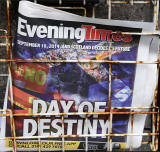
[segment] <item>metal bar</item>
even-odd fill
[[[7,0],[7,12],[8,24],[8,28],[7,35],[5,36],[9,36],[13,35],[11,33],[11,24],[10,19],[11,21],[10,14],[10,10],[11,0]],[[9,50],[7,51],[8,53],[8,58],[12,56],[12,38],[11,40],[12,37],[9,38],[9,37],[8,38],[9,42]]]
[[[109,0],[107,1],[108,3],[108,19],[111,19],[111,9],[112,5],[111,7],[112,1],[113,0]]]
[[[159,131],[160,127],[160,105],[159,96],[158,96],[157,97],[157,106],[159,106],[159,108],[157,110],[158,114],[157,112],[157,128],[156,132],[159,133],[160,133],[160,129]],[[157,136],[155,144],[157,144],[157,151],[160,150],[160,136]],[[160,58],[160,37],[159,39],[159,53],[158,51],[159,55],[158,53],[158,58]],[[157,84],[160,76],[159,75],[160,70],[159,67],[160,66],[157,66],[158,70],[158,77]],[[158,95],[160,94],[160,92],[158,89]],[[159,90],[159,85],[158,88]]]
[[[92,115],[96,114],[94,115],[104,115],[108,114],[109,116],[110,112],[71,112],[69,113],[31,113],[33,114],[29,113],[25,114],[24,113],[20,114],[22,113],[15,114],[14,112],[13,116],[17,117],[26,116],[53,116],[57,115],[61,116],[64,115],[62,116],[71,115],[84,115],[88,114]],[[159,112],[145,111],[139,111],[135,112],[137,111],[131,112],[118,112],[114,111],[111,113],[115,115],[118,114],[128,114],[126,115],[133,114],[156,114]],[[11,116],[8,114],[0,114],[0,116]]]
[[[152,132],[155,133],[156,131],[155,123],[156,115],[154,113],[152,116]],[[156,151],[155,146],[155,136],[153,134],[152,139],[151,147],[152,151]],[[154,112],[154,109],[153,110]]]
[[[158,31],[148,32],[140,32],[142,33],[138,32],[122,32],[124,31],[118,32],[114,31],[110,33],[112,34],[116,34],[116,33],[124,35],[136,35],[149,36],[160,36],[160,33]],[[0,35],[0,38],[6,38],[6,37],[10,38],[14,38],[14,36],[9,36],[11,35],[6,36]],[[64,7],[60,7],[58,8],[63,8]],[[55,7],[53,8],[57,8],[58,7]],[[67,8],[66,6],[65,8]],[[79,7],[78,6],[78,8],[79,8]],[[83,8],[83,7],[82,6],[82,8]],[[76,8],[75,7],[75,9],[76,9]]]
[[[64,135],[64,118],[63,114],[61,118],[62,120],[62,135]],[[64,146],[65,146],[64,140],[65,140],[63,136],[62,139],[62,151],[64,152],[65,150]]]
[[[112,134],[112,119],[113,117],[112,112],[112,108],[110,111],[110,115],[109,126],[108,131],[109,129],[109,134]],[[111,147],[107,148],[111,150],[109,151],[112,151],[112,136],[108,136],[110,137],[108,143],[109,141],[109,146]]]
[[[158,109],[157,118],[157,122],[156,127],[157,125],[156,129],[156,133],[159,133],[160,131],[159,132],[160,124],[160,109]],[[159,137],[157,135],[155,140],[156,150],[158,150],[158,145],[160,141],[159,142]]]
[[[130,0],[130,4],[133,5],[134,4],[134,0]]]
[[[9,74],[0,74],[0,77],[4,77],[9,76]]]
[[[59,0],[59,5],[62,5],[62,0]]]
[[[42,59],[0,59],[0,62],[19,62],[23,63],[27,62],[26,63],[30,62],[35,63],[122,63],[126,64],[124,63],[131,64],[159,64],[160,62],[159,60],[151,61],[129,61],[125,60],[127,61],[121,60],[122,61],[118,60],[117,61],[109,60],[80,60],[82,59],[78,60],[58,60],[60,59],[56,60]]]
[[[159,107],[157,106],[153,107],[155,106],[152,106],[148,107],[112,107],[112,109],[159,109]],[[9,113],[10,109],[0,109],[0,111],[8,111]]]
[[[157,102],[158,94],[158,85],[159,71],[159,64],[157,64],[157,74],[156,72],[157,77],[156,84],[156,88],[154,93],[153,106],[153,107],[157,107],[158,106]],[[158,115],[158,111],[157,114],[153,114],[152,117],[152,132],[156,132],[157,130],[156,129],[156,125],[157,125],[156,121],[159,121],[158,118],[159,120]],[[157,151],[158,149],[158,143],[155,142],[158,140],[158,136],[152,136],[152,141],[151,148],[153,151]],[[154,112],[158,110],[160,109],[158,108],[156,109],[152,109],[153,113]],[[158,50],[159,48],[158,56],[159,58],[160,52],[160,45],[159,47]],[[159,46],[160,44],[160,38],[158,42]],[[156,6],[156,1],[155,4]]]
[[[111,115],[111,85],[112,77],[111,79],[112,73],[112,66],[110,62],[109,65],[109,81],[108,79],[109,83],[109,87],[108,98],[108,107],[107,107],[109,111],[109,115],[108,120],[109,124],[108,133],[111,134],[110,130],[111,131],[112,131],[110,127],[112,126],[112,120],[109,118],[113,117]],[[112,139],[109,135],[108,138],[108,145],[107,149],[108,151],[112,151]],[[113,60],[112,59],[112,41],[110,41],[109,50],[109,61]]]
[[[1,47],[5,46],[6,48],[6,43],[0,43],[0,47]]]
[[[7,30],[0,28],[0,31],[5,33],[6,35],[7,31]]]
[[[7,44],[5,43],[0,43],[0,46],[3,47],[5,46],[5,48]],[[14,43],[11,44],[14,45]]]
[[[95,18],[95,6],[93,6],[92,9],[92,18]]]
[[[5,36],[1,35],[0,38],[14,38],[14,36],[5,35],[7,36]]]
[[[160,34],[157,32],[159,31],[155,32],[157,31],[153,32],[141,32],[143,33],[135,32],[120,32],[120,34],[125,35],[137,35],[150,36],[159,36]],[[115,33],[116,34],[118,32],[111,32],[114,34]]]
[[[0,109],[0,112],[10,112],[10,109]],[[1,116],[1,115],[0,114],[0,116]]]
[[[15,137],[13,134],[13,121],[12,117],[13,117],[12,111],[9,112],[10,119],[11,133],[11,137]],[[12,144],[13,152],[15,152],[15,139],[12,139]]]
[[[83,5],[86,5],[86,0],[83,0]]]
[[[112,107],[112,109],[159,109],[159,107],[157,106],[153,107],[155,106],[150,106],[152,107]]]
[[[157,78],[156,85],[157,83],[156,88],[154,95],[153,106],[153,107],[157,107],[157,102],[158,88],[158,79],[159,69],[159,65],[157,65]],[[157,114],[153,114],[152,117],[152,132],[156,132],[156,127],[157,123],[156,122],[157,118]],[[156,142],[155,144],[156,140],[157,137],[156,136],[152,136],[152,141],[151,148],[153,151],[157,151],[156,146]],[[152,109],[153,112],[157,111],[155,110],[157,109]]]
[[[151,141],[145,141],[140,144],[146,145],[147,144],[151,144]],[[77,149],[77,151],[82,150],[84,151],[84,149]],[[74,151],[76,150],[70,149],[68,150],[72,151]],[[55,141],[60,143],[62,142],[60,141]],[[38,140],[32,140],[33,142]],[[70,142],[74,142],[72,141],[67,141]],[[16,141],[20,141],[22,140],[18,140]],[[55,148],[54,150],[56,150]],[[69,149],[65,149],[67,150]],[[57,151],[59,151],[58,149]],[[42,142],[43,142],[43,141],[42,140]]]
[[[133,134],[133,124],[134,118],[134,114],[132,114],[130,115],[131,119],[131,134]],[[133,149],[133,144],[132,146],[133,140],[132,136],[131,135],[131,140],[129,149],[130,149],[131,152]],[[132,112],[134,112],[133,109]]]
[[[154,19],[153,17],[154,25],[155,30],[158,30],[158,19],[159,15],[158,17],[159,11],[159,0],[154,0],[154,17],[153,15]]]
[[[133,4],[148,4],[152,3],[152,0],[141,1],[135,0],[133,2]],[[130,0],[126,1],[122,1],[118,0],[120,1],[116,0],[115,1],[113,0],[112,1],[112,3],[115,4],[130,4],[131,3]]]
[[[16,137],[14,136],[16,136],[15,125],[13,113],[14,113],[14,105],[13,94],[12,83],[11,70],[10,63],[8,63],[9,78],[9,87],[10,91],[11,105],[11,113],[12,125],[11,123],[12,129],[12,133],[11,131],[12,136]],[[16,140],[14,139],[13,145],[14,143],[13,150],[14,148],[13,152],[14,152],[18,151],[16,149]],[[8,45],[7,46],[8,48]]]
[[[89,114],[87,115],[92,114],[90,115],[95,114],[104,115],[108,114],[109,116],[110,112],[71,112],[69,113],[31,113],[33,114],[29,113],[25,113],[27,114],[21,113],[23,114],[17,113],[19,114],[14,114],[12,115],[17,117],[24,116],[51,116],[49,115],[53,116],[58,115],[60,116],[65,115],[63,116],[70,115],[84,115]],[[128,114],[126,115],[131,114],[155,114],[158,112],[146,111],[141,111],[127,112],[117,112],[113,111],[112,114]],[[0,115],[2,115],[1,113]]]
[[[42,135],[40,133],[40,117],[38,117],[38,136]],[[41,152],[41,138],[38,138],[38,148],[39,152]]]
[[[12,83],[11,70],[11,66],[9,62],[8,61],[8,65],[9,79],[9,85],[11,101],[11,116],[10,118],[12,123],[11,124],[11,135],[12,137],[16,137],[16,134],[15,125],[13,113],[14,113],[14,103],[13,96]],[[8,26],[8,30],[6,34],[6,36],[11,35],[11,29],[10,14],[10,5],[11,1],[9,0],[6,1],[7,6],[7,10]],[[8,59],[11,58],[12,52],[11,54],[12,45],[11,47],[12,43],[12,40],[10,38],[6,37],[6,45],[7,43],[6,47],[7,55]],[[17,150],[16,143],[16,139],[13,139],[12,145],[13,149],[13,152],[16,152]]]
[[[150,142],[152,141],[147,141],[145,142],[140,143],[145,145],[146,143],[147,145],[152,143]]]
[[[88,134],[88,115],[86,113],[84,125],[85,131],[84,131],[86,135],[89,135]],[[87,152],[88,150],[88,136],[87,136],[85,138],[85,151]],[[86,127],[85,128],[85,126],[86,126]]]

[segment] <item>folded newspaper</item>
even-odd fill
[[[40,144],[41,150],[46,151],[61,150],[64,145],[65,150],[82,150],[87,148],[89,150],[100,150],[104,149],[108,146],[108,142],[107,134],[109,134],[109,114],[84,114],[84,112],[110,112],[109,105],[109,91],[111,91],[111,101],[112,112],[129,112],[132,108],[121,109],[117,107],[149,107],[153,100],[154,93],[156,86],[156,74],[157,70],[156,65],[150,64],[145,64],[125,63],[128,61],[156,61],[158,52],[158,38],[142,35],[122,33],[123,32],[142,33],[140,32],[154,32],[154,28],[153,23],[137,22],[87,18],[26,1],[19,2],[19,14],[17,28],[17,32],[13,54],[13,58],[18,59],[37,59],[36,62],[16,62],[12,64],[12,91],[7,86],[4,104],[4,109],[9,109],[14,108],[14,114],[22,114],[26,115],[39,113],[42,114],[39,118],[36,116],[20,116],[14,117],[15,129],[15,135],[22,138],[16,139],[16,148],[20,151],[33,151],[38,149]],[[146,115],[135,114],[133,120],[133,129],[131,126],[130,114],[113,114],[112,120],[112,133],[117,135],[112,137],[112,148],[129,148],[132,143],[133,149],[141,146],[142,136],[118,136],[118,134],[124,134],[131,133],[142,134],[144,127]],[[1,137],[8,137],[13,136],[13,128],[10,123],[10,117],[3,117],[1,123]],[[0,140],[0,146],[3,151],[12,149],[13,144],[13,140]],[[116,62],[111,64],[111,71],[107,61],[111,59]],[[73,113],[64,116],[64,120],[62,120],[60,113]],[[109,73],[111,76],[111,90],[109,88]],[[37,136],[42,137],[39,142]],[[116,61],[124,61],[120,64]],[[13,102],[12,99],[12,92],[13,90]],[[137,108],[133,110],[139,111]]]

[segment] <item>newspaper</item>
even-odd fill
[[[55,114],[54,116],[47,115],[42,117],[20,116],[14,118],[15,124],[16,136],[23,137],[27,139],[18,139],[16,148],[21,151],[33,151],[39,149],[39,141],[41,144],[41,150],[45,151],[62,150],[63,140],[65,150],[81,150],[85,149],[87,140],[87,150],[100,150],[105,149],[108,145],[108,139],[106,135],[109,133],[109,115],[105,114],[100,115],[90,114],[86,115],[82,112],[109,112],[109,63],[103,62],[110,59],[110,54],[113,61],[156,61],[158,52],[158,38],[151,36],[123,34],[121,32],[131,32],[135,33],[148,32],[154,32],[153,23],[137,22],[87,18],[26,1],[19,2],[19,14],[17,28],[17,33],[13,55],[14,59],[36,59],[43,62],[28,62],[26,63],[16,62],[12,64],[12,69],[13,87],[12,85],[14,104],[14,114]],[[153,98],[156,85],[156,74],[157,70],[156,65],[150,64],[114,63],[111,67],[111,107],[147,107],[151,105]],[[131,127],[133,132],[139,134],[143,132],[146,115],[135,115],[133,122],[133,129],[131,125],[130,115],[124,114],[114,114],[112,120],[112,133],[117,134],[122,134],[131,133]],[[112,139],[112,148],[128,148],[132,143],[133,149],[141,146],[142,136],[114,136]],[[11,130],[10,120],[8,117],[2,120],[2,137],[11,137]],[[7,150],[12,149],[13,144],[12,140],[2,140],[0,143],[3,150]],[[11,91],[8,89],[4,103],[7,109],[11,109]],[[63,113],[74,113],[79,111],[80,115],[64,115],[64,124],[61,116],[56,114]],[[128,112],[132,109],[123,109],[113,108],[113,112]],[[35,137],[41,136],[41,142]],[[67,137],[61,138],[64,134]],[[91,60],[96,62],[87,62]]]

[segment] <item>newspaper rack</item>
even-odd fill
[[[108,144],[107,149],[108,151],[112,151],[112,137],[115,136],[152,136],[151,141],[149,140],[141,143],[144,144],[150,144],[151,148],[152,151],[156,151],[158,150],[159,126],[159,110],[157,98],[158,92],[158,79],[157,81],[157,85],[154,98],[153,105],[150,107],[129,107],[132,110],[129,112],[113,112],[113,107],[111,107],[111,64],[114,63],[122,63],[120,64],[126,63],[130,64],[134,63],[145,64],[157,64],[157,69],[159,69],[159,60],[155,61],[148,61],[144,62],[140,61],[112,61],[110,55],[110,60],[106,61],[102,60],[96,61],[97,62],[105,62],[109,63],[109,112],[99,113],[92,112],[92,113],[85,112],[83,113],[59,113],[53,115],[59,115],[60,115],[62,120],[62,127],[64,131],[64,116],[67,115],[76,115],[83,114],[87,116],[89,114],[98,114],[109,115],[109,130],[107,134],[95,135],[93,136],[107,136],[108,140]],[[126,114],[131,116],[131,126],[133,126],[133,121],[134,115],[139,114],[147,114],[152,116],[152,130],[149,130],[149,132],[140,134],[138,133],[132,133],[116,134],[112,133],[112,116],[118,114]],[[44,60],[37,60],[33,59],[27,60],[14,60],[13,61],[11,52],[13,43],[12,42],[14,36],[12,36],[11,31],[11,24],[10,7],[12,4],[10,0],[6,0],[7,12],[6,12],[8,19],[8,26],[7,30],[3,29],[0,29],[0,39],[2,39],[6,41],[4,43],[0,43],[0,46],[5,46],[7,54],[7,58],[1,58],[0,61],[2,63],[8,64],[8,74],[0,74],[0,77],[7,77],[11,78],[9,80],[10,86],[12,86],[11,67],[10,63],[13,62],[78,62],[80,61],[66,60],[50,60],[52,61]],[[153,22],[154,20],[155,29],[158,30],[158,19],[159,5],[159,1],[157,0],[148,0],[144,1],[132,0],[120,1],[122,0],[106,0],[106,3],[108,7],[108,19],[111,19],[112,9],[112,4],[118,4],[120,3],[125,5],[126,4],[134,5],[135,4],[148,4],[153,3],[154,9],[154,15]],[[11,91],[11,100],[12,106],[11,110],[6,110],[2,109],[0,110],[1,112],[6,111],[6,114],[0,114],[1,117],[5,116],[10,117],[12,137],[0,137],[0,139],[9,139],[13,141],[13,151],[17,151],[16,148],[16,140],[21,139],[32,138],[30,137],[19,137],[15,135],[15,129],[14,118],[16,117],[23,116],[20,114],[13,114],[12,109],[13,111],[13,100],[12,87],[10,87]],[[65,151],[64,145],[66,136],[67,137],[75,137],[75,135],[61,135],[56,137],[61,138],[62,138],[62,151]],[[84,15],[85,17],[87,12],[85,8],[85,7],[63,7],[60,6],[55,8],[70,9],[81,9],[84,11]],[[39,145],[39,152],[41,151],[41,139],[46,138],[54,138],[51,136],[52,137],[38,136],[34,136],[33,139],[38,139]],[[85,151],[88,151],[88,137],[92,136],[94,135],[85,134],[87,135],[81,135],[86,138],[85,143]],[[132,33],[130,34],[139,35],[153,35],[160,36],[156,33]],[[54,114],[37,114],[37,120],[38,118],[39,120],[42,115],[52,115]],[[150,109],[150,110],[146,112],[142,111],[136,112],[135,109],[139,109],[141,110],[146,109]],[[128,109],[128,107],[115,107],[117,109]],[[95,6],[93,6],[92,17],[96,16],[94,12]],[[34,114],[25,114],[25,116],[34,116]],[[86,4],[86,0],[83,0],[83,5],[85,6]],[[64,2],[61,0],[59,0],[59,4],[61,4]],[[131,144],[130,146],[130,150],[134,149],[133,148]],[[86,121],[85,125],[87,125],[87,118],[86,116]],[[89,62],[96,62],[93,60]],[[157,72],[157,77],[159,74],[159,72]],[[35,3],[39,1],[35,0]],[[89,61],[81,61],[83,62],[87,62]],[[126,33],[129,34],[129,32]]]

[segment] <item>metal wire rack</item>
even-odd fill
[[[8,110],[2,109],[0,111],[6,113],[0,114],[1,117],[10,117],[11,128],[11,132],[12,136],[10,137],[0,137],[0,139],[7,140],[12,140],[13,151],[17,151],[17,146],[16,142],[21,139],[38,139],[38,148],[39,152],[41,151],[42,146],[41,139],[50,138],[62,138],[62,151],[65,151],[65,137],[85,137],[85,146],[84,151],[88,151],[88,137],[95,136],[106,136],[108,139],[108,143],[107,150],[112,152],[112,136],[151,136],[151,140],[146,141],[141,144],[150,144],[152,152],[158,150],[159,126],[159,110],[157,98],[158,88],[158,80],[157,83],[157,90],[156,88],[153,104],[151,107],[111,107],[111,70],[112,72],[111,65],[114,63],[125,63],[132,64],[130,63],[138,64],[136,63],[143,64],[157,64],[157,70],[159,67],[159,60],[155,61],[112,61],[110,56],[109,60],[87,61],[88,60],[83,61],[73,60],[49,60],[51,61],[46,60],[26,59],[24,60],[20,59],[18,60],[12,59],[12,49],[14,36],[12,36],[11,27],[10,7],[12,4],[10,0],[6,0],[7,14],[8,25],[7,30],[0,28],[0,46],[5,48],[7,57],[1,56],[0,63],[7,65],[8,69],[5,69],[0,75],[2,79],[5,77],[9,77],[11,102],[11,110],[7,109]],[[13,102],[14,104],[12,88],[11,63],[14,62],[69,62],[73,63],[82,62],[90,62],[109,63],[109,99],[108,103],[109,111],[107,112],[87,112],[79,113],[75,112],[71,113],[41,114],[14,114],[13,111]],[[16,136],[15,125],[14,121],[15,117],[28,116],[37,116],[38,122],[41,116],[53,115],[57,115],[61,116],[62,122],[62,128],[64,133],[64,116],[67,115],[81,115],[79,114],[85,115],[85,124],[87,125],[88,118],[87,115],[92,114],[108,115],[109,121],[109,128],[107,134],[101,134],[91,135],[87,133],[87,131],[85,135],[65,135],[65,134],[57,136],[41,136],[39,131],[38,136],[28,137]],[[158,24],[159,0],[148,0],[144,1],[138,0],[106,0],[105,3],[108,8],[108,19],[112,19],[112,4],[128,4],[132,5],[137,4],[153,4],[154,11],[153,19],[154,25],[156,30],[158,30]],[[116,134],[112,133],[112,119],[113,115],[117,115],[118,114],[125,114],[131,116],[131,123],[132,129],[131,127],[132,132],[130,133]],[[151,115],[152,119],[152,130],[149,130],[149,132],[140,134],[138,133],[133,133],[133,122],[135,114],[146,114]],[[56,8],[65,9],[79,9],[83,11],[83,15],[87,17],[87,11],[86,6],[89,0],[83,0],[81,6],[74,6],[72,7],[63,5],[65,2],[65,0],[57,0],[57,3],[52,7]],[[138,35],[153,35],[158,36],[158,33],[131,33],[127,32],[127,34]],[[95,8],[98,3],[93,3],[92,8],[92,17],[95,17]],[[132,109],[127,112],[115,112],[114,109]],[[34,0],[35,4],[40,2],[38,0]],[[134,148],[130,145],[130,151]],[[156,75],[159,76],[159,69]],[[141,111],[135,111],[135,109],[139,109]],[[148,112],[143,110],[148,109]],[[125,32],[122,34],[126,34]]]

